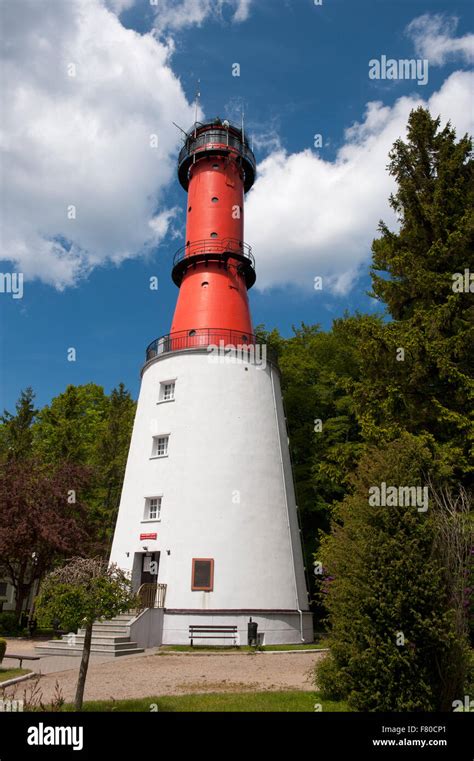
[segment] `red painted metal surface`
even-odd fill
[[[194,161],[189,167],[186,233],[186,244],[178,276],[174,275],[175,281],[181,284],[170,332],[199,330],[216,326],[245,334],[253,333],[247,293],[248,280],[243,269],[250,266],[250,262],[244,250],[243,234],[244,228],[244,174],[238,151],[229,148],[224,144],[215,143],[195,152]]]

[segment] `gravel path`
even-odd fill
[[[291,653],[190,654],[186,653],[166,654],[147,654],[118,658],[101,663],[91,663],[86,681],[85,700],[136,698],[192,693],[279,690],[313,690],[312,675],[315,662],[322,654],[296,651]],[[79,662],[76,669],[48,674],[41,677],[39,685],[43,693],[43,701],[50,701],[54,693],[56,680],[58,681],[64,698],[68,703],[74,698]],[[28,682],[16,688],[16,698],[21,697]],[[7,694],[13,691],[12,687],[6,689]]]

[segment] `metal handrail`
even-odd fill
[[[255,168],[256,165],[255,158],[253,152],[250,148],[247,137],[243,137],[241,127],[233,123],[228,123],[228,125],[207,123],[209,124],[196,123],[188,130],[184,145],[180,152],[178,163],[180,163],[181,155],[185,155],[190,151],[196,150],[203,146],[208,146],[211,144],[235,148],[249,159]]]
[[[165,603],[167,584],[149,583],[145,583],[140,586],[137,595],[138,599],[137,610],[139,612],[147,608],[164,608]]]
[[[195,133],[198,134],[204,129],[222,129],[226,130],[229,128],[241,136],[242,134],[242,124],[225,118],[224,120],[219,119],[209,122],[203,122],[197,121],[192,124],[186,133],[188,137]],[[245,142],[248,146],[249,142],[246,134],[245,137]]]
[[[203,254],[217,254],[221,255],[232,254],[236,254],[239,258],[243,257],[248,260],[255,269],[255,262],[250,245],[233,238],[228,238],[224,239],[204,239],[190,242],[178,249],[174,255],[173,262],[173,267],[187,257]]]
[[[184,144],[180,151],[178,158],[178,176],[182,185],[187,189],[188,171],[191,164],[199,154],[215,154],[236,152],[243,161],[245,177],[244,182],[244,188],[247,193],[256,178],[256,162],[254,154],[248,144],[247,138],[242,135],[242,130],[234,125],[225,126],[221,124],[208,123],[208,124],[197,124],[188,131]]]
[[[191,154],[196,152],[214,147],[224,147],[234,149],[242,156],[247,159],[256,172],[256,162],[254,154],[251,150],[241,139],[224,129],[212,129],[195,136],[189,136],[180,151],[178,158],[178,165]]]
[[[230,329],[218,328],[200,328],[192,330],[178,331],[163,336],[156,339],[150,343],[146,350],[146,362],[159,355],[188,348],[204,348],[211,345],[216,346],[220,346],[220,341],[224,341],[225,345],[230,345],[238,347],[247,346],[251,346],[256,344],[256,335]]]

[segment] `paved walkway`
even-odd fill
[[[313,652],[297,651],[290,653],[279,653],[269,657],[264,653],[233,653],[191,654],[185,653],[159,654],[155,651],[146,651],[145,654],[115,658],[100,662],[94,659],[90,663],[85,692],[85,700],[104,700],[211,692],[228,692],[276,690],[314,690],[312,676],[316,660],[324,656]],[[69,661],[74,660],[75,664],[66,666],[68,670],[56,671],[57,664],[52,664],[48,674],[42,662],[51,659],[41,658],[41,670],[44,675],[40,678],[39,687],[43,694],[43,701],[51,700],[58,682],[64,699],[69,703],[74,698],[79,662],[79,658],[63,657]],[[29,681],[16,686],[16,698],[22,697],[24,688],[28,690]],[[9,687],[4,691],[10,695],[15,687]],[[62,656],[52,656],[51,660],[63,660]]]

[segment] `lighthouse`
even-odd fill
[[[178,180],[187,194],[185,244],[174,256],[172,278],[179,290],[170,332],[148,345],[110,560],[130,573],[132,583],[143,601],[139,616],[149,615],[147,644],[247,644],[248,621],[257,624],[260,644],[312,642],[313,636],[278,366],[254,335],[247,293],[256,280],[254,255],[244,239],[244,196],[255,181],[256,162],[243,127],[218,119],[204,123],[196,122],[187,133],[178,160]]]

